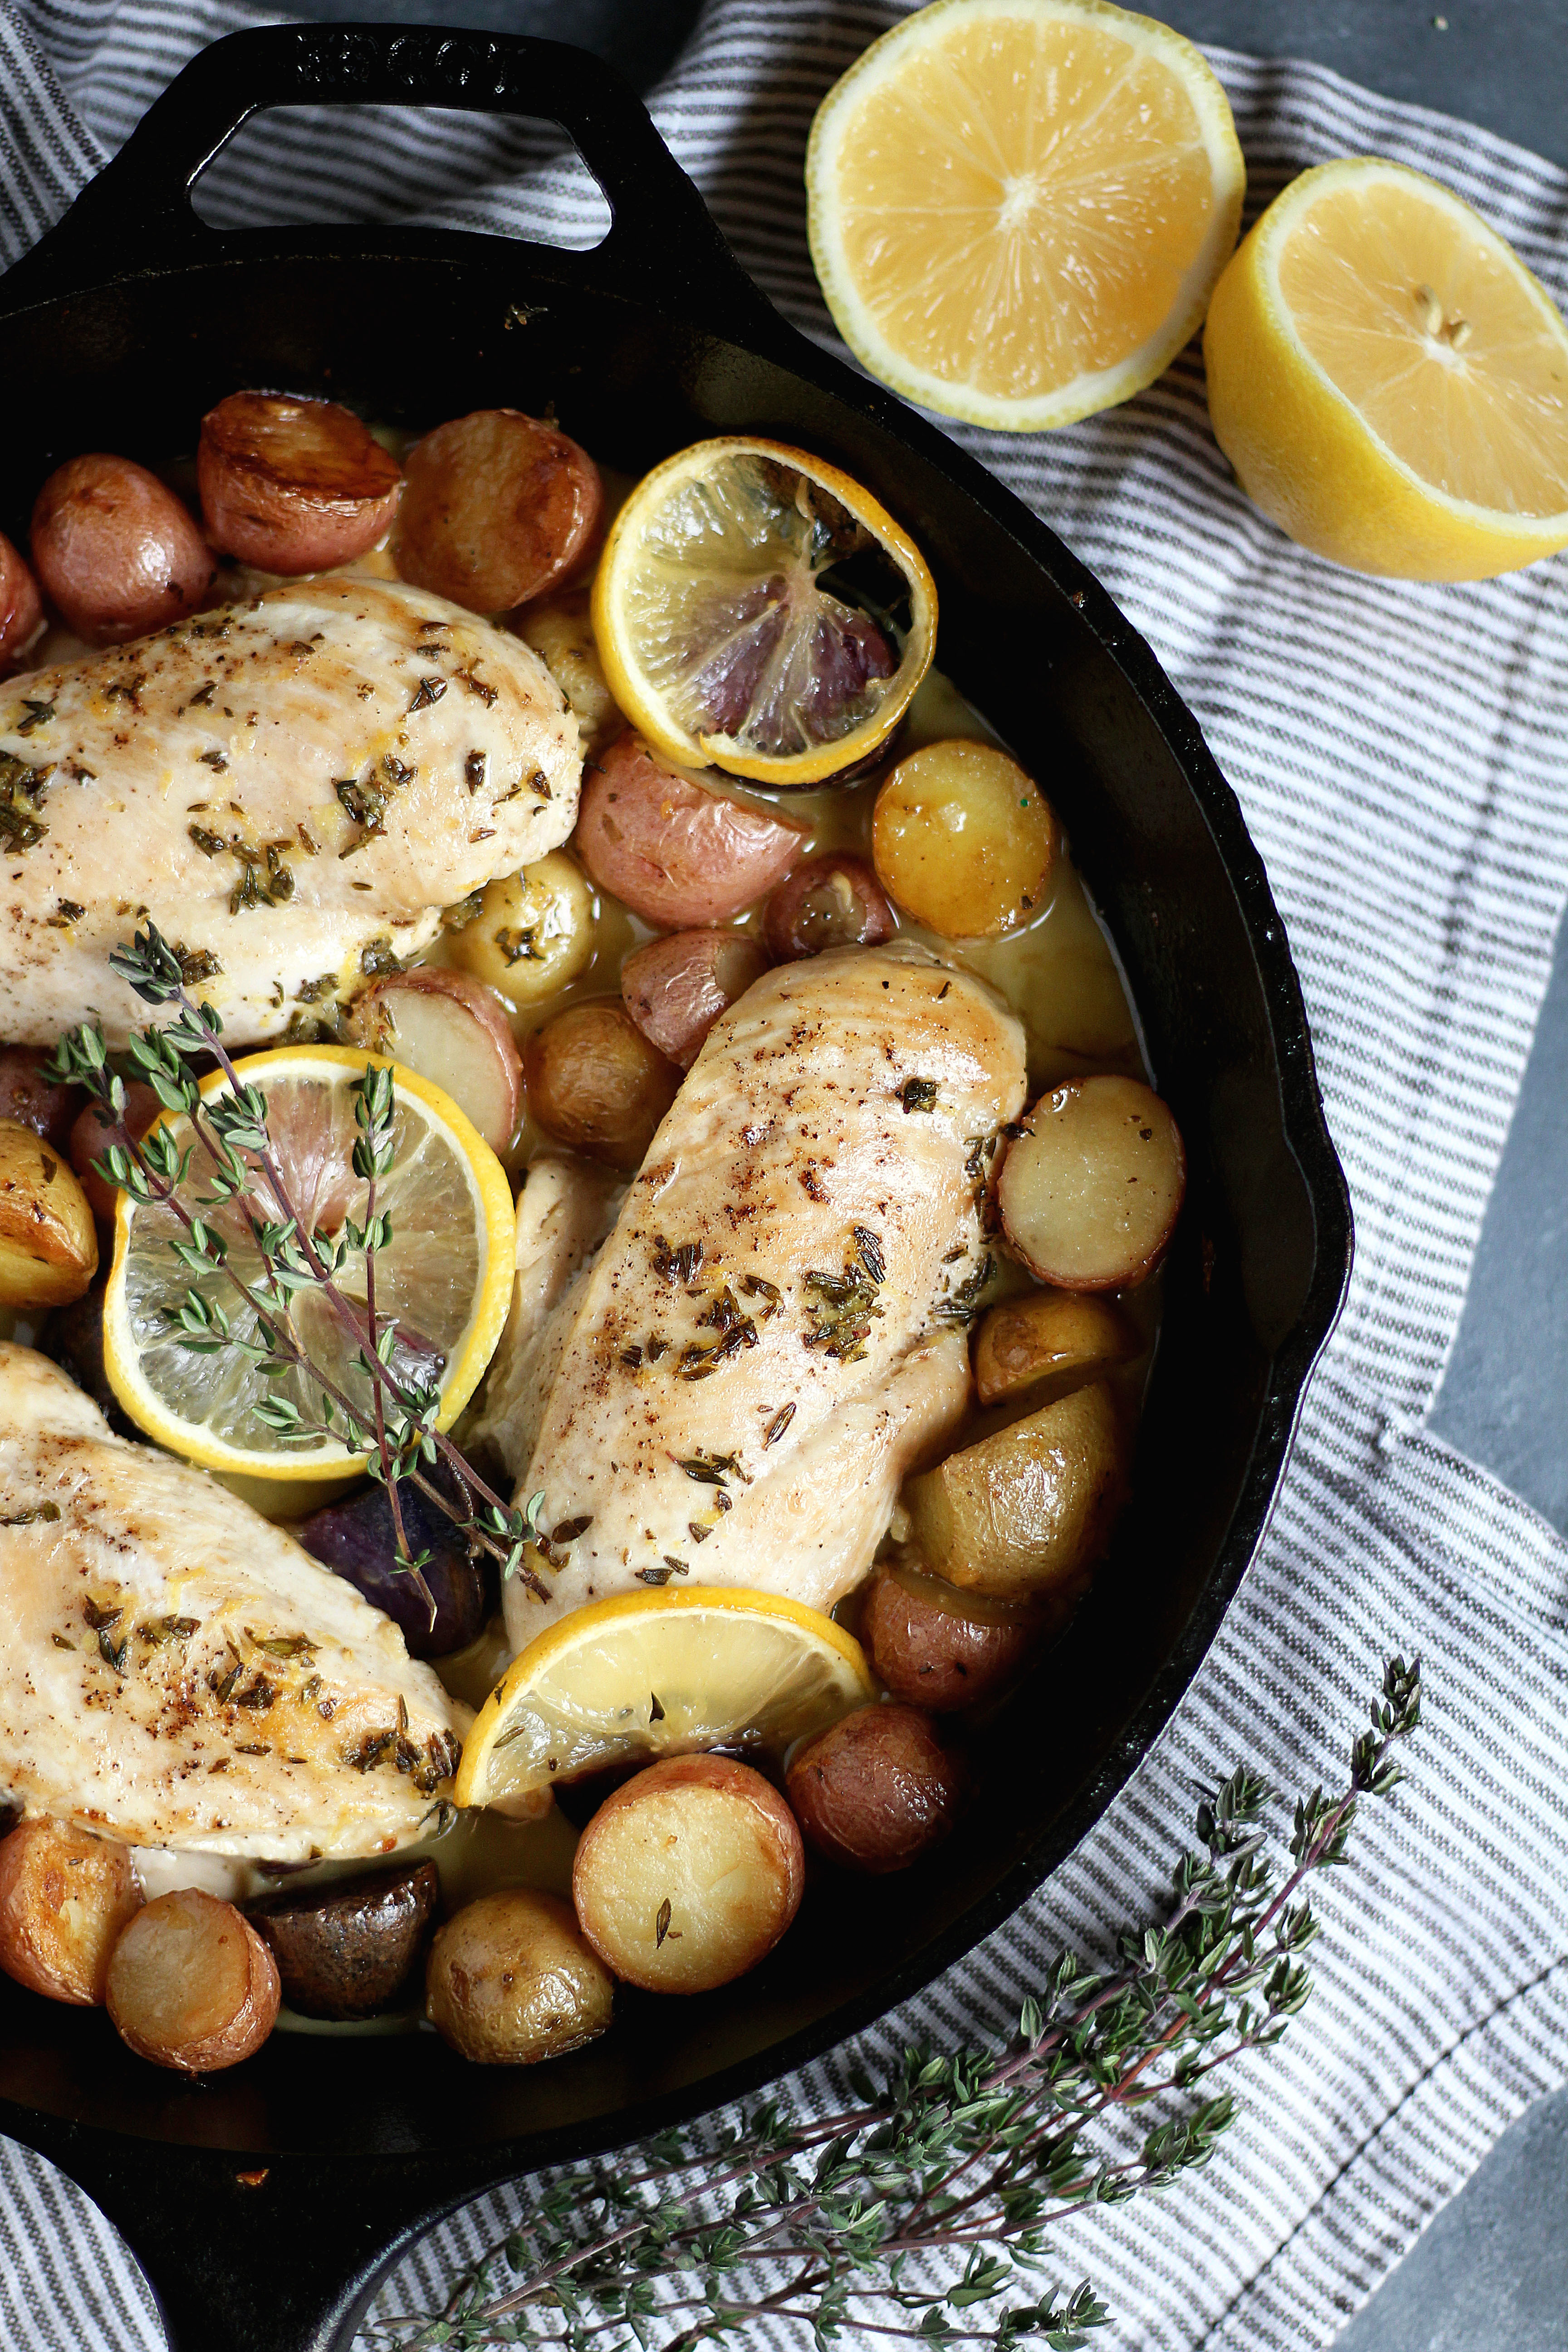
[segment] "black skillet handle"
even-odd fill
[[[601,59],[568,45],[531,37],[427,28],[300,24],[270,26],[230,34],[197,54],[151,107],[127,142],[50,232],[6,274],[6,295],[44,299],[173,261],[220,255],[237,242],[201,222],[189,198],[202,171],[251,114],[271,107],[333,103],[436,107],[553,121],[570,136],[608,201],[613,221],[604,242],[588,252],[552,252],[554,263],[594,285],[699,310],[702,315],[778,320],[736,260],[690,180],[670,155],[635,89]]]

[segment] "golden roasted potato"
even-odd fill
[[[98,1243],[92,1213],[78,1178],[63,1154],[50,1148],[30,1129],[13,1119],[0,1119],[0,1307],[26,1310],[70,1303],[87,1291],[98,1265]]]
[[[906,1867],[949,1833],[967,1795],[968,1776],[959,1758],[939,1739],[928,1716],[915,1706],[895,1702],[860,1706],[805,1745],[792,1759],[786,1775],[790,1801],[804,1833],[821,1853],[845,1866],[879,1875]]]
[[[68,1824],[42,1818],[25,1821],[0,1842],[0,1967],[19,1982],[55,2000],[83,2006],[102,2005],[110,1956],[121,1932],[142,1902],[128,1848],[112,1840],[97,1838]]]
[[[974,1348],[973,1367],[977,1396],[982,1405],[1006,1403],[1034,1392],[1037,1404],[1047,1402],[1044,1388],[1058,1395],[1139,1353],[1140,1341],[1124,1318],[1110,1302],[1096,1297],[1050,1290],[1006,1299],[991,1309],[981,1323]]]
[[[392,2006],[419,1965],[439,1903],[439,1874],[434,1862],[426,1861],[372,1873],[335,1885],[281,1890],[247,1905],[247,1916],[272,1951],[289,2007],[302,2015],[336,2020],[363,2019]]]
[[[891,899],[917,921],[947,939],[1000,937],[1027,923],[1047,905],[1060,831],[1053,810],[1026,772],[1004,752],[985,743],[958,739],[927,745],[898,763],[879,789],[873,818],[872,849],[877,877]]]
[[[513,875],[491,882],[484,891],[477,915],[452,936],[451,953],[463,969],[495,991],[515,1011],[546,1003],[585,970],[594,954],[595,921],[594,890],[576,864],[558,850]]]
[[[355,415],[333,401],[240,391],[227,396],[202,418],[196,467],[205,522],[210,542],[258,569],[293,576],[349,562],[369,550],[391,524],[402,487],[402,469]]]
[[[1010,1601],[1080,1585],[1104,1551],[1126,1487],[1126,1444],[1110,1390],[1095,1381],[953,1454],[908,1483],[903,1492],[911,1545],[932,1572],[956,1585]]]
[[[607,2029],[613,2015],[613,1979],[581,1935],[569,1905],[554,1895],[519,1886],[488,1895],[468,1905],[438,1931],[426,1965],[426,2016],[459,2055],[478,2063],[531,2064],[577,2048]]]
[[[110,2017],[123,2039],[137,2054],[185,2074],[207,2073],[235,2065],[259,2048],[272,2030],[280,2004],[279,1974],[268,1947],[233,1905],[188,1888],[159,1896],[138,1910],[117,1941],[107,1969],[106,1996]]]
[[[1061,1085],[1034,1105],[1003,1163],[997,1195],[1005,1237],[1017,1256],[1040,1281],[1089,1291],[1136,1285],[1155,1269],[1166,1251],[1181,1209],[1185,1185],[1184,1152],[1177,1126],[1165,1104],[1142,1083],[1124,1076],[1099,1076]]]
[[[544,661],[578,720],[584,753],[591,756],[605,747],[625,726],[605,680],[592,625],[590,588],[585,585],[537,599],[518,612],[510,625]]]
[[[529,1038],[524,1059],[529,1109],[535,1119],[558,1139],[610,1166],[629,1170],[638,1167],[658,1127],[679,1090],[680,1072],[647,1041],[618,1000],[596,999],[567,1006]]]
[[[939,1713],[967,1706],[990,1697],[1020,1670],[1037,1635],[1033,1616],[979,1595],[971,1595],[919,1569],[901,1565],[878,1573],[866,1610],[863,1632],[878,1675],[895,1697]]]
[[[552,425],[507,407],[475,412],[442,424],[412,446],[405,458],[405,486],[392,549],[401,578],[480,614],[500,613],[540,595],[567,578],[584,560],[598,532],[603,505],[602,482],[595,464],[578,445]]]
[[[795,1918],[804,1887],[804,1856],[798,1826],[783,1796],[755,1769],[726,1756],[697,1755],[663,1759],[635,1775],[606,1800],[588,1822],[574,1860],[573,1895],[583,1933],[616,1976],[648,1990],[686,1993],[710,1990],[739,1977],[765,1958]]]

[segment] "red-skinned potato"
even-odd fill
[[[597,535],[603,507],[602,481],[592,459],[566,435],[514,409],[474,411],[433,430],[405,453],[405,488],[394,541],[394,558],[402,579],[482,614],[512,609],[567,578],[584,559]]]
[[[108,645],[147,634],[180,619],[201,604],[214,578],[216,561],[193,517],[178,498],[153,474],[127,458],[99,453],[72,458],[47,478],[34,505],[30,531],[32,560],[39,583],[69,626],[90,644]]]
[[[528,1102],[531,1116],[555,1138],[606,1165],[629,1170],[637,1167],[679,1086],[679,1071],[647,1040],[618,1001],[597,998],[566,1007],[529,1039],[525,1058]]]
[[[101,1160],[113,1137],[113,1123],[104,1108],[90,1099],[78,1115],[69,1130],[66,1151],[95,1217],[101,1223],[112,1223],[116,1213],[119,1191],[95,1171],[93,1162]],[[163,1108],[152,1087],[132,1081],[125,1087],[125,1127],[133,1139],[140,1139]]]
[[[805,829],[697,784],[658,761],[640,738],[627,733],[610,747],[584,782],[575,840],[578,856],[594,880],[661,930],[678,930],[725,922],[770,891],[805,851]]]
[[[896,1698],[941,1713],[978,1704],[1004,1687],[1022,1667],[1037,1635],[1029,1615],[966,1593],[919,1570],[899,1567],[878,1574],[867,1606],[863,1633],[879,1677]]]
[[[958,1758],[941,1742],[928,1716],[918,1707],[896,1702],[861,1706],[805,1745],[791,1760],[786,1779],[790,1802],[807,1841],[831,1860],[860,1872],[879,1874],[905,1868],[949,1833],[967,1794],[967,1776]]]
[[[138,1910],[120,1937],[109,1963],[105,1995],[110,2019],[127,2044],[140,2056],[186,2074],[208,2073],[236,2064],[259,2048],[273,2028],[281,2001],[279,1971],[268,1947],[235,1906],[203,1892],[188,1889],[162,1895]]]
[[[748,1971],[773,1948],[795,1917],[804,1887],[804,1856],[799,1830],[785,1801],[760,1773],[736,1759],[715,1754],[663,1759],[621,1785],[593,1815],[575,1851],[573,1900],[583,1935],[615,1975],[648,1990],[685,1993],[711,1990]]]
[[[204,518],[211,542],[247,563],[281,575],[303,573],[344,562],[366,551],[387,529],[396,509],[402,469],[357,416],[337,403],[243,392],[229,395],[203,418],[196,466]]]
[[[763,918],[763,940],[773,962],[798,961],[836,947],[879,944],[891,937],[896,928],[892,909],[868,860],[847,853],[822,852],[804,860],[779,884],[769,898]]]
[[[67,1152],[74,1123],[85,1102],[84,1090],[73,1085],[54,1083],[42,1074],[43,1052],[36,1046],[9,1046],[0,1049],[0,1117],[29,1128],[57,1150]]]
[[[0,1843],[0,1967],[18,1982],[51,1999],[79,2006],[101,2006],[111,1953],[124,1927],[141,1906],[142,1898],[128,1849],[115,1841],[97,1838],[67,1824],[46,1819],[26,1820]]]
[[[65,1159],[28,1128],[12,1120],[0,1120],[0,1306],[26,1313],[71,1303],[87,1292],[98,1265],[99,1248],[92,1213],[81,1187]]]
[[[623,1003],[639,1029],[660,1053],[683,1069],[689,1069],[714,1022],[768,969],[767,958],[752,939],[740,932],[706,929],[670,934],[649,942],[625,960],[621,976]]]
[[[0,674],[16,667],[42,629],[44,615],[39,591],[27,562],[10,540],[0,534]]]
[[[353,1041],[405,1066],[448,1092],[492,1150],[503,1152],[516,1131],[522,1108],[522,1066],[505,1010],[496,993],[475,978],[446,969],[420,967],[377,981],[355,1000],[347,1023]]]

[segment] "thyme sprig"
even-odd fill
[[[1163,2188],[1208,2159],[1237,2111],[1231,2094],[1208,2086],[1215,2071],[1278,2042],[1311,1992],[1303,1956],[1319,1931],[1304,1886],[1315,1872],[1342,1864],[1363,1799],[1386,1797],[1403,1776],[1394,1751],[1420,1719],[1420,1664],[1390,1659],[1340,1791],[1299,1800],[1283,1876],[1267,1850],[1269,1789],[1240,1767],[1198,1805],[1195,1843],[1173,1870],[1173,1899],[1163,1921],[1123,1932],[1108,1968],[1063,1952],[1021,2012],[1016,2037],[1005,2049],[906,2049],[877,2082],[859,2065],[849,2075],[860,2105],[816,2122],[799,2121],[770,2099],[748,2110],[733,2129],[676,2129],[647,2144],[641,2165],[593,2164],[551,2179],[517,2230],[460,2281],[443,2311],[384,2320],[374,2331],[382,2343],[471,2352],[500,2344],[580,2352],[688,2352],[701,2342],[743,2338],[756,2322],[791,2323],[822,2348],[837,2339],[1011,2348],[1030,2341],[1068,2352],[1109,2318],[1091,2285],[1039,2287],[1051,2229],[1069,2216]]]
[[[101,1028],[85,1024],[60,1038],[46,1071],[54,1081],[82,1086],[99,1104],[111,1132],[95,1171],[138,1203],[168,1209],[183,1230],[167,1246],[195,1280],[163,1315],[176,1341],[196,1354],[237,1351],[252,1358],[269,1382],[296,1372],[317,1399],[313,1411],[280,1391],[256,1404],[256,1417],[289,1444],[331,1436],[345,1445],[388,1490],[399,1570],[413,1577],[434,1617],[435,1603],[422,1572],[431,1555],[411,1552],[397,1490],[405,1480],[429,1499],[469,1540],[545,1598],[546,1589],[523,1557],[537,1537],[542,1494],[520,1508],[503,1502],[437,1425],[440,1387],[420,1374],[421,1355],[376,1308],[376,1259],[393,1240],[392,1220],[376,1193],[396,1161],[393,1071],[369,1063],[353,1088],[356,1131],[351,1166],[366,1189],[363,1219],[345,1216],[335,1234],[313,1224],[298,1204],[269,1129],[264,1091],[243,1081],[223,1041],[221,1018],[209,1003],[192,999],[179,955],[151,923],[110,954],[110,966],[148,1004],[176,1007],[174,1019],[131,1040],[126,1058],[166,1110],[183,1115],[194,1139],[182,1146],[175,1128],[163,1123],[139,1139],[129,1132],[124,1079],[110,1066]],[[310,1355],[291,1308],[295,1296],[310,1289],[320,1295],[350,1343],[368,1391],[354,1397]],[[235,1218],[253,1246],[260,1271],[247,1280],[237,1268],[217,1216]],[[345,1291],[341,1277],[360,1258],[365,1274],[363,1306]],[[204,1097],[200,1070],[212,1059],[228,1084]],[[243,1328],[215,1293],[226,1286],[248,1312]],[[205,1192],[195,1191],[190,1171],[200,1146]]]

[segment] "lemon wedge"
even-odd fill
[[[448,1426],[471,1394],[495,1348],[508,1311],[513,1274],[514,1223],[510,1191],[500,1163],[448,1096],[426,1079],[395,1066],[395,1166],[377,1184],[377,1207],[392,1217],[392,1241],[376,1255],[377,1321],[398,1328],[391,1368],[440,1387],[439,1427]],[[237,1340],[252,1336],[258,1318],[219,1270],[193,1275],[168,1246],[184,1232],[174,1211],[120,1194],[104,1310],[105,1362],[110,1381],[126,1412],[157,1442],[206,1468],[281,1480],[339,1477],[359,1459],[332,1434],[291,1442],[257,1418],[257,1405],[282,1395],[313,1423],[321,1418],[320,1391],[301,1371],[269,1380],[241,1345],[200,1353],[184,1345],[167,1317],[193,1286],[224,1312]],[[290,1194],[308,1230],[334,1234],[347,1215],[363,1222],[365,1186],[353,1172],[355,1085],[374,1055],[334,1047],[299,1047],[260,1053],[237,1064],[240,1082],[264,1091],[269,1135]],[[356,1402],[370,1396],[358,1344],[315,1287],[295,1292],[289,1309],[308,1357]],[[227,1242],[232,1272],[253,1286],[262,1263],[240,1205],[204,1211],[206,1223]],[[338,1280],[344,1296],[363,1308],[364,1259],[351,1255]],[[182,1196],[190,1206],[205,1192],[211,1161],[198,1145]],[[280,1214],[260,1175],[247,1198],[259,1217]],[[181,1150],[194,1140],[188,1118],[164,1113]],[[201,1087],[206,1099],[228,1084],[216,1072]]]
[[[1514,569],[1568,545],[1568,329],[1546,293],[1502,238],[1457,194],[1412,169],[1379,159],[1350,159],[1304,172],[1262,215],[1223,275],[1213,299],[1205,341],[1214,431],[1248,496],[1294,540],[1333,561],[1364,572],[1423,579],[1475,579]]]
[[[1237,241],[1246,173],[1226,93],[1196,47],[1165,26],[1097,0],[936,0],[878,39],[827,95],[815,120],[806,163],[811,252],[826,300],[847,343],[872,373],[909,398],[953,417],[1008,431],[1058,426],[1129,397],[1160,374],[1201,323],[1211,289]]]
[[[739,776],[783,789],[819,782],[872,752],[892,733],[929,667],[934,646],[937,604],[932,578],[914,543],[872,496],[840,470],[788,445],[736,436],[697,444],[660,465],[633,490],[610,532],[594,583],[592,615],[600,658],[613,696],[634,727],[665,758],[686,766],[711,763]]]
[[[749,1746],[778,1753],[876,1696],[877,1686],[860,1646],[827,1616],[786,1598],[732,1588],[664,1588],[612,1597],[572,1612],[543,1631],[521,1654],[481,1708],[465,1742],[455,1790],[458,1804],[471,1807],[512,1799],[603,1767],[722,1747]]]

